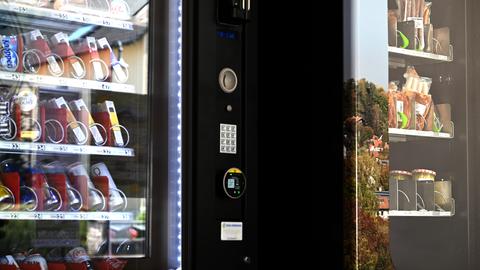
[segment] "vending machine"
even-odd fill
[[[344,1],[344,33],[349,39],[344,45],[346,59],[345,72],[344,142],[345,204],[344,264],[350,269],[478,269],[478,208],[478,152],[479,148],[478,137],[478,49],[479,41],[477,32],[479,4],[475,1],[435,1],[413,0],[368,1]]]
[[[138,0],[1,0],[0,8],[0,269],[64,270],[143,269],[257,269],[256,244],[256,140],[251,131],[255,126],[255,84],[253,72],[255,44],[250,40],[255,30],[255,6],[248,1],[210,1],[200,4],[193,1],[171,0],[158,1]]]

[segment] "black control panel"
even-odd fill
[[[190,58],[192,73],[187,75],[192,80],[186,81],[192,89],[187,92],[187,98],[192,104],[192,111],[188,115],[192,136],[189,161],[193,170],[188,181],[193,198],[188,205],[192,213],[189,217],[195,225],[188,230],[187,240],[190,244],[185,253],[194,260],[181,267],[187,269],[257,269],[257,183],[256,116],[256,86],[248,74],[256,74],[255,70],[249,67],[257,68],[256,57],[249,56],[248,49],[247,41],[252,41],[256,38],[249,38],[248,29],[256,29],[256,4],[247,0],[208,0],[200,2],[190,0],[186,6],[194,7],[195,20],[189,24],[197,32],[189,36],[195,45]]]

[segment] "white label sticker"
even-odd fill
[[[242,241],[243,239],[243,223],[241,222],[221,222],[221,240],[224,241]]]
[[[115,145],[118,146],[123,146],[124,144],[124,143],[121,131],[119,130],[114,130]]]
[[[92,135],[94,139],[96,144],[102,144],[103,142],[103,138],[100,133],[99,128],[98,130],[97,126],[91,126],[90,129]]]
[[[57,62],[54,56],[50,56],[46,58],[48,59],[47,60],[49,64],[49,65],[51,68],[53,73],[56,74],[60,74],[62,72],[60,67]]]
[[[117,64],[113,66],[113,68],[119,82],[122,83],[126,82],[128,78],[127,77],[124,71],[120,65],[121,64]]]
[[[79,61],[76,61],[72,63],[72,66],[76,75],[76,76],[80,77],[84,72],[84,70],[82,66]]]
[[[68,44],[68,38],[66,34],[62,32],[58,32],[60,33],[56,33],[54,36],[56,43],[59,43],[64,42]]]
[[[421,17],[409,17],[406,19],[410,21],[413,20],[415,25],[415,28],[420,29],[418,28],[423,28],[424,26],[423,22],[423,18]]]
[[[397,112],[403,112],[403,107],[404,109],[403,105],[404,107],[403,101],[396,101],[396,108]]]
[[[98,80],[103,80],[104,78],[105,77],[103,72],[101,63],[97,61],[96,61],[91,64],[93,64],[95,79]]]
[[[421,104],[419,103],[415,103],[415,109],[416,113],[421,115],[423,116],[426,110],[426,105]]]
[[[79,127],[72,129],[76,139],[78,143],[84,143],[86,141],[86,137],[81,128]]]
[[[25,88],[27,89],[22,90],[18,93],[17,102],[20,106],[21,111],[26,112],[28,112],[34,109],[37,105],[38,98],[35,94],[31,89]]]

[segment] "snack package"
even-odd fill
[[[387,94],[388,106],[388,124],[389,128],[397,128],[397,118],[396,101],[395,96],[398,89],[396,82],[390,82],[389,85]]]
[[[432,104],[432,99],[431,95],[427,95],[420,93],[415,93],[415,108],[416,122],[415,129],[418,130],[424,130],[426,126],[428,121],[427,116],[430,112],[430,108]],[[433,121],[433,112],[431,116],[431,121]],[[431,126],[433,126],[433,123],[431,123]]]
[[[395,103],[395,107],[396,127],[399,128],[406,129],[410,127],[411,126],[412,110],[412,104],[411,100],[412,100],[411,96],[409,96],[408,92],[400,91],[402,92],[395,92],[393,96],[393,99]]]
[[[426,116],[426,123],[425,130],[428,131],[435,131],[435,125],[434,121],[435,117],[435,108],[433,100],[432,100],[431,104]]]
[[[395,96],[395,92],[393,91],[388,91],[387,95],[388,103],[388,127],[391,128],[397,128],[397,116]]]

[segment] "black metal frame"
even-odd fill
[[[257,101],[258,97],[257,68],[257,41],[256,2],[252,2],[251,21],[242,26],[230,28],[218,25],[216,19],[216,0],[198,2],[189,0],[184,3],[184,43],[183,57],[184,61],[183,76],[184,91],[183,96],[183,176],[183,258],[182,268],[187,270],[200,269],[258,269],[257,250],[258,163],[257,156]],[[221,175],[230,166],[239,166],[247,175],[248,187],[245,196],[237,202],[222,197],[218,189],[218,182]],[[232,63],[240,77],[239,89],[231,94],[226,94],[221,91],[217,81],[219,68],[226,59],[236,59],[235,54],[240,47],[240,60]],[[230,156],[218,153],[218,123],[234,123],[239,126],[238,143],[239,153]],[[244,221],[243,242],[220,242],[220,221]],[[239,40],[231,41],[241,43],[228,45],[217,38],[217,29],[237,30]],[[227,113],[225,109],[226,104],[233,105],[233,112]]]

